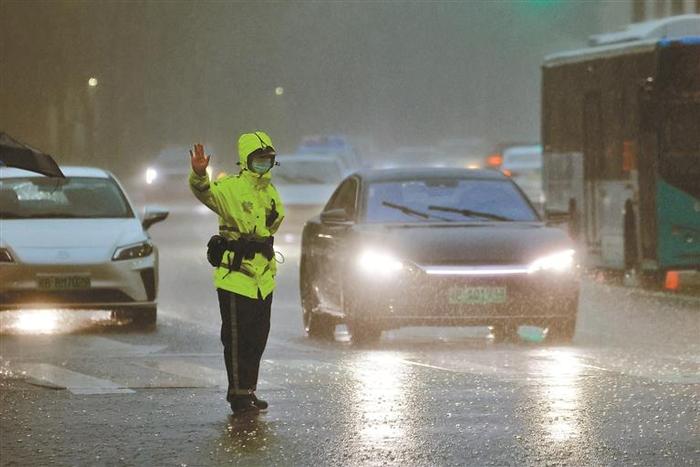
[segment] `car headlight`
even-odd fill
[[[385,253],[374,251],[365,251],[358,257],[358,266],[362,271],[372,275],[388,276],[398,272],[403,269],[404,266],[402,262],[390,255]]]
[[[151,184],[157,179],[158,175],[158,173],[156,169],[152,168],[147,168],[146,173],[146,183],[150,185]]]
[[[532,273],[540,271],[547,271],[564,272],[572,269],[574,262],[574,257],[575,251],[572,249],[562,251],[539,258],[531,263],[528,268],[528,272]]]
[[[10,252],[7,248],[0,248],[0,263],[10,263],[14,262],[14,258]]]
[[[112,260],[116,261],[121,260],[125,260],[141,258],[149,256],[153,251],[153,244],[148,240],[143,242],[119,247],[115,250]]]

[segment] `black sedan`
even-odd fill
[[[383,330],[407,326],[491,326],[495,340],[514,339],[520,325],[528,324],[547,328],[547,338],[568,341],[574,336],[578,304],[579,282],[573,243],[563,230],[546,225],[516,184],[499,172],[484,170],[422,168],[360,171],[345,179],[337,188],[320,215],[308,221],[303,230],[300,281],[304,326],[310,337],[332,337],[336,323],[346,323],[355,342],[378,340]]]

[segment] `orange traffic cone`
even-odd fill
[[[674,291],[678,289],[679,285],[679,275],[678,271],[667,271],[665,278],[665,286],[664,284],[665,289]]]

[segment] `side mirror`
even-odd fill
[[[554,210],[550,209],[545,209],[545,218],[547,223],[556,224],[560,224],[569,222],[571,218],[569,211]]]
[[[341,208],[337,208],[326,211],[321,213],[321,222],[326,223],[346,223],[350,221],[350,219],[345,209]]]
[[[142,225],[144,230],[148,230],[153,224],[160,222],[166,219],[169,215],[169,211],[158,207],[152,206],[147,206],[144,211],[144,215],[142,221]]]

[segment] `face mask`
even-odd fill
[[[272,168],[272,164],[270,160],[263,159],[261,160],[255,160],[251,161],[251,170],[255,173],[260,175],[264,174]]]

